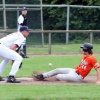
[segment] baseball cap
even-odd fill
[[[22,11],[27,10],[27,9],[28,8],[24,7],[23,6]]]
[[[27,30],[25,31],[30,31],[32,29],[30,29],[26,26],[21,26],[19,30],[21,31],[19,32],[23,31]]]

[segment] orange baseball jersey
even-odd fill
[[[97,62],[97,59],[93,56],[95,55],[89,55],[87,56],[85,55],[82,60],[80,64],[76,67],[76,70],[83,78],[87,76],[93,67],[96,69],[99,65]]]

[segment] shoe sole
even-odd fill
[[[21,83],[21,81],[8,81],[7,79],[7,83]]]
[[[7,81],[7,83],[22,83],[20,82],[11,82]]]
[[[43,81],[45,79],[41,79],[34,75],[32,76],[36,79],[35,80]]]
[[[0,82],[2,81],[6,81],[4,80],[0,80]]]

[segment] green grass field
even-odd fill
[[[31,85],[13,84],[0,84],[0,91],[1,89],[0,98],[2,100],[99,100],[100,98],[100,85],[95,85],[97,84],[91,85],[66,85],[68,84],[64,85]],[[42,72],[48,71],[54,69],[58,67],[70,67],[75,68],[79,63],[81,59],[81,56],[34,56],[23,60],[23,65],[22,69],[19,70],[16,76],[17,77],[31,77],[32,72],[35,71],[44,71]],[[7,76],[10,70],[10,62],[9,65],[4,72],[3,75],[5,77]],[[93,69],[90,74],[95,75],[96,75],[96,73],[94,69]],[[48,67],[48,63],[50,62],[54,65],[52,67]],[[97,58],[100,62],[100,57],[96,55]]]
[[[81,48],[79,47],[83,44],[66,44],[68,45],[64,44],[52,44],[51,47],[51,54],[64,54],[68,53],[66,54],[71,53],[81,53]],[[48,54],[48,45],[44,45],[44,47],[41,46],[43,45],[33,45],[31,46],[32,47],[28,46],[28,53],[31,54]],[[94,53],[100,53],[100,44],[93,44],[94,49],[93,50]]]
[[[80,84],[68,85],[69,84],[63,85],[46,85],[40,84],[42,85],[34,85],[30,84],[26,85],[18,84],[0,84],[0,100],[100,100],[100,85],[94,84],[83,84],[85,85]],[[82,56],[65,56],[65,55],[60,56],[44,55],[40,56],[32,55],[34,56],[29,56],[31,57],[27,59],[23,59],[23,66],[18,72],[16,76],[17,77],[31,77],[33,71],[41,71],[45,72],[59,67],[69,67],[74,68],[80,63]],[[5,70],[3,74],[3,77],[9,76],[8,75],[11,68],[11,62],[9,62],[9,64]],[[96,75],[96,72],[93,68],[90,74],[92,75]],[[100,55],[94,55],[96,56],[99,63],[100,63]],[[48,67],[48,63],[52,63],[53,64],[52,67]],[[95,51],[99,51],[100,49],[98,50],[96,49]],[[33,51],[28,51],[31,52]]]
[[[0,91],[1,89],[0,98],[2,100],[100,100],[100,85],[48,85],[50,86],[46,85],[0,85]]]

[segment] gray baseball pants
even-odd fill
[[[83,78],[82,76],[77,74],[75,70],[76,69],[70,68],[59,68],[55,69],[45,73],[43,73],[44,78],[48,78],[52,76],[55,76],[56,74],[56,78],[57,80],[66,81],[79,82],[80,82],[84,79]]]

